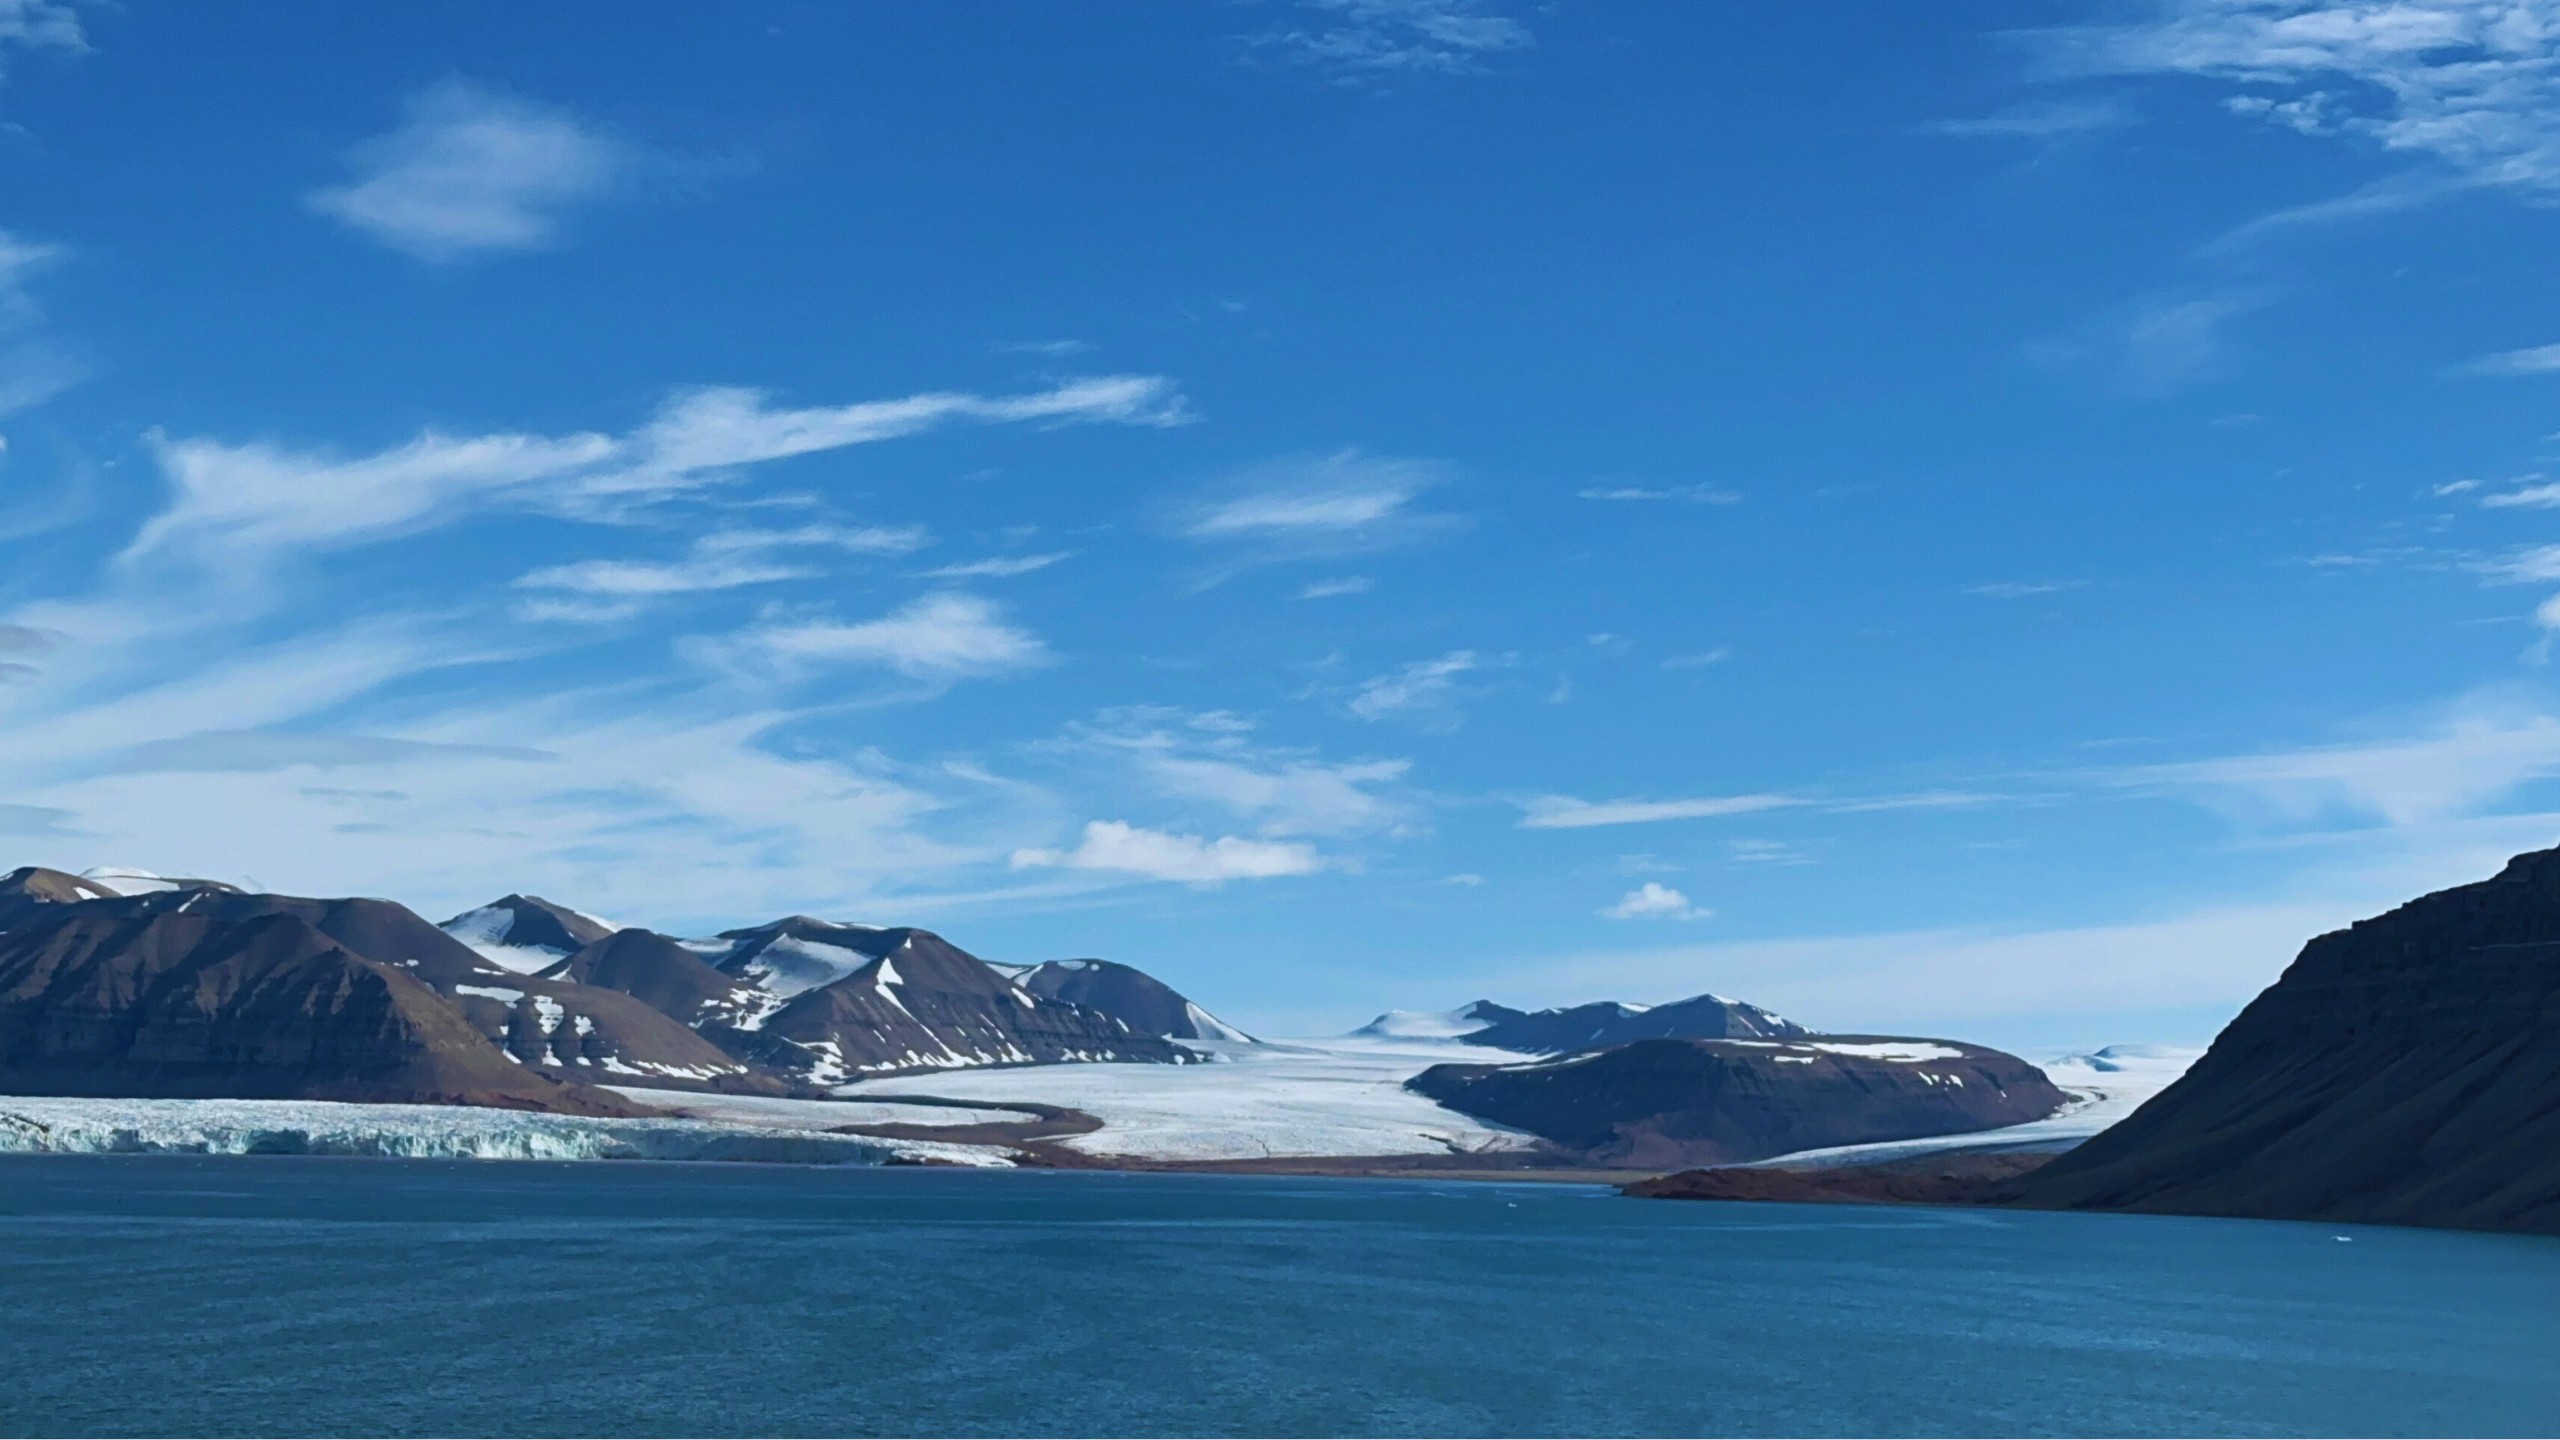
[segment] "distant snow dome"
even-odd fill
[[[1485,1028],[1487,1022],[1479,1013],[1485,1002],[1479,1001],[1445,1012],[1393,1010],[1384,1013],[1350,1033],[1360,1036],[1401,1039],[1458,1039]]]
[[[120,896],[126,896],[207,888],[238,892],[241,887],[222,881],[198,877],[171,877],[136,868],[113,866],[98,866],[82,872],[78,878],[107,887]]]

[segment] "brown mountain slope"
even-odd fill
[[[1407,1082],[1408,1087],[1454,1109],[1530,1132],[1597,1165],[1664,1168],[1735,1163],[1809,1149],[1975,1131],[2046,1118],[2067,1099],[2035,1066],[2005,1053],[1955,1042],[1858,1036],[1814,1036],[1788,1040],[1644,1040],[1589,1054],[1519,1065],[1438,1065]]]
[[[323,1099],[487,1104],[594,1114],[633,1113],[618,1097],[549,1080],[506,1058],[440,996],[400,969],[360,957],[297,916],[270,913],[235,921],[172,904],[142,907],[63,905],[61,915],[0,934],[0,1088],[20,1093]]]

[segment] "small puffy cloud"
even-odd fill
[[[999,557],[941,566],[921,572],[924,577],[945,579],[1010,578],[1032,573],[1070,558],[1071,552],[1054,552],[1020,557]]]
[[[1682,920],[1705,918],[1713,912],[1694,905],[1680,890],[1650,881],[1629,892],[1614,904],[1596,912],[1604,918],[1615,920],[1659,919]]]
[[[439,84],[409,99],[400,128],[359,145],[351,156],[358,178],[311,194],[311,207],[421,260],[448,263],[490,253],[544,249],[556,244],[571,210],[607,196],[625,183],[640,162],[637,151],[566,111],[501,94],[458,80]]]
[[[1462,888],[1480,888],[1488,882],[1482,875],[1470,872],[1461,872],[1444,877],[1442,883]]]
[[[1771,794],[1742,795],[1654,801],[1628,799],[1590,802],[1564,796],[1540,796],[1524,802],[1523,828],[1573,829],[1752,813],[1801,804],[1796,798]]]
[[[926,596],[875,620],[851,624],[813,619],[767,621],[710,648],[711,656],[788,676],[836,665],[884,667],[914,679],[942,682],[1004,673],[1042,665],[1051,657],[1036,635],[1005,622],[998,606],[978,596],[948,592]]]
[[[1476,652],[1461,649],[1434,660],[1412,662],[1396,671],[1364,682],[1346,705],[1357,718],[1373,721],[1444,707],[1457,676],[1478,668]]]
[[[2560,372],[2560,343],[2507,351],[2480,357],[2461,367],[2465,373],[2488,377],[2522,377]]]
[[[1312,873],[1324,867],[1314,847],[1303,843],[1256,840],[1230,836],[1211,839],[1145,829],[1116,821],[1089,821],[1077,846],[1070,850],[1023,849],[1010,857],[1014,868],[1061,868],[1129,874],[1148,879],[1215,886],[1230,880],[1271,878]]]

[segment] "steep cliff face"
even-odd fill
[[[1808,1149],[1982,1130],[2045,1118],[2068,1099],[2033,1065],[2005,1053],[1955,1042],[1855,1036],[1820,1036],[1785,1040],[1644,1040],[1599,1052],[1522,1065],[1441,1065],[1422,1072],[1407,1087],[1460,1111],[1529,1131],[1596,1164],[1662,1168],[1736,1163]]]
[[[2046,1206],[2560,1231],[2560,849],[2519,855],[2496,878],[2430,895],[2310,942],[2283,975],[2236,1018],[2185,1076],[2121,1123],[2026,1178],[2020,1192],[2028,1203]]]
[[[0,935],[0,1088],[20,1093],[297,1098],[493,1104],[600,1114],[624,1113],[630,1108],[610,1095],[555,1082],[509,1059],[438,994],[402,969],[359,956],[298,916],[273,912],[234,920],[186,908],[181,903],[76,904]]]

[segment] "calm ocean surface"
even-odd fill
[[[2560,1429],[2560,1240],[2208,1220],[1636,1202],[1584,1187],[921,1170],[171,1157],[0,1158],[0,1429],[12,1434],[682,1434],[2551,1433]]]

